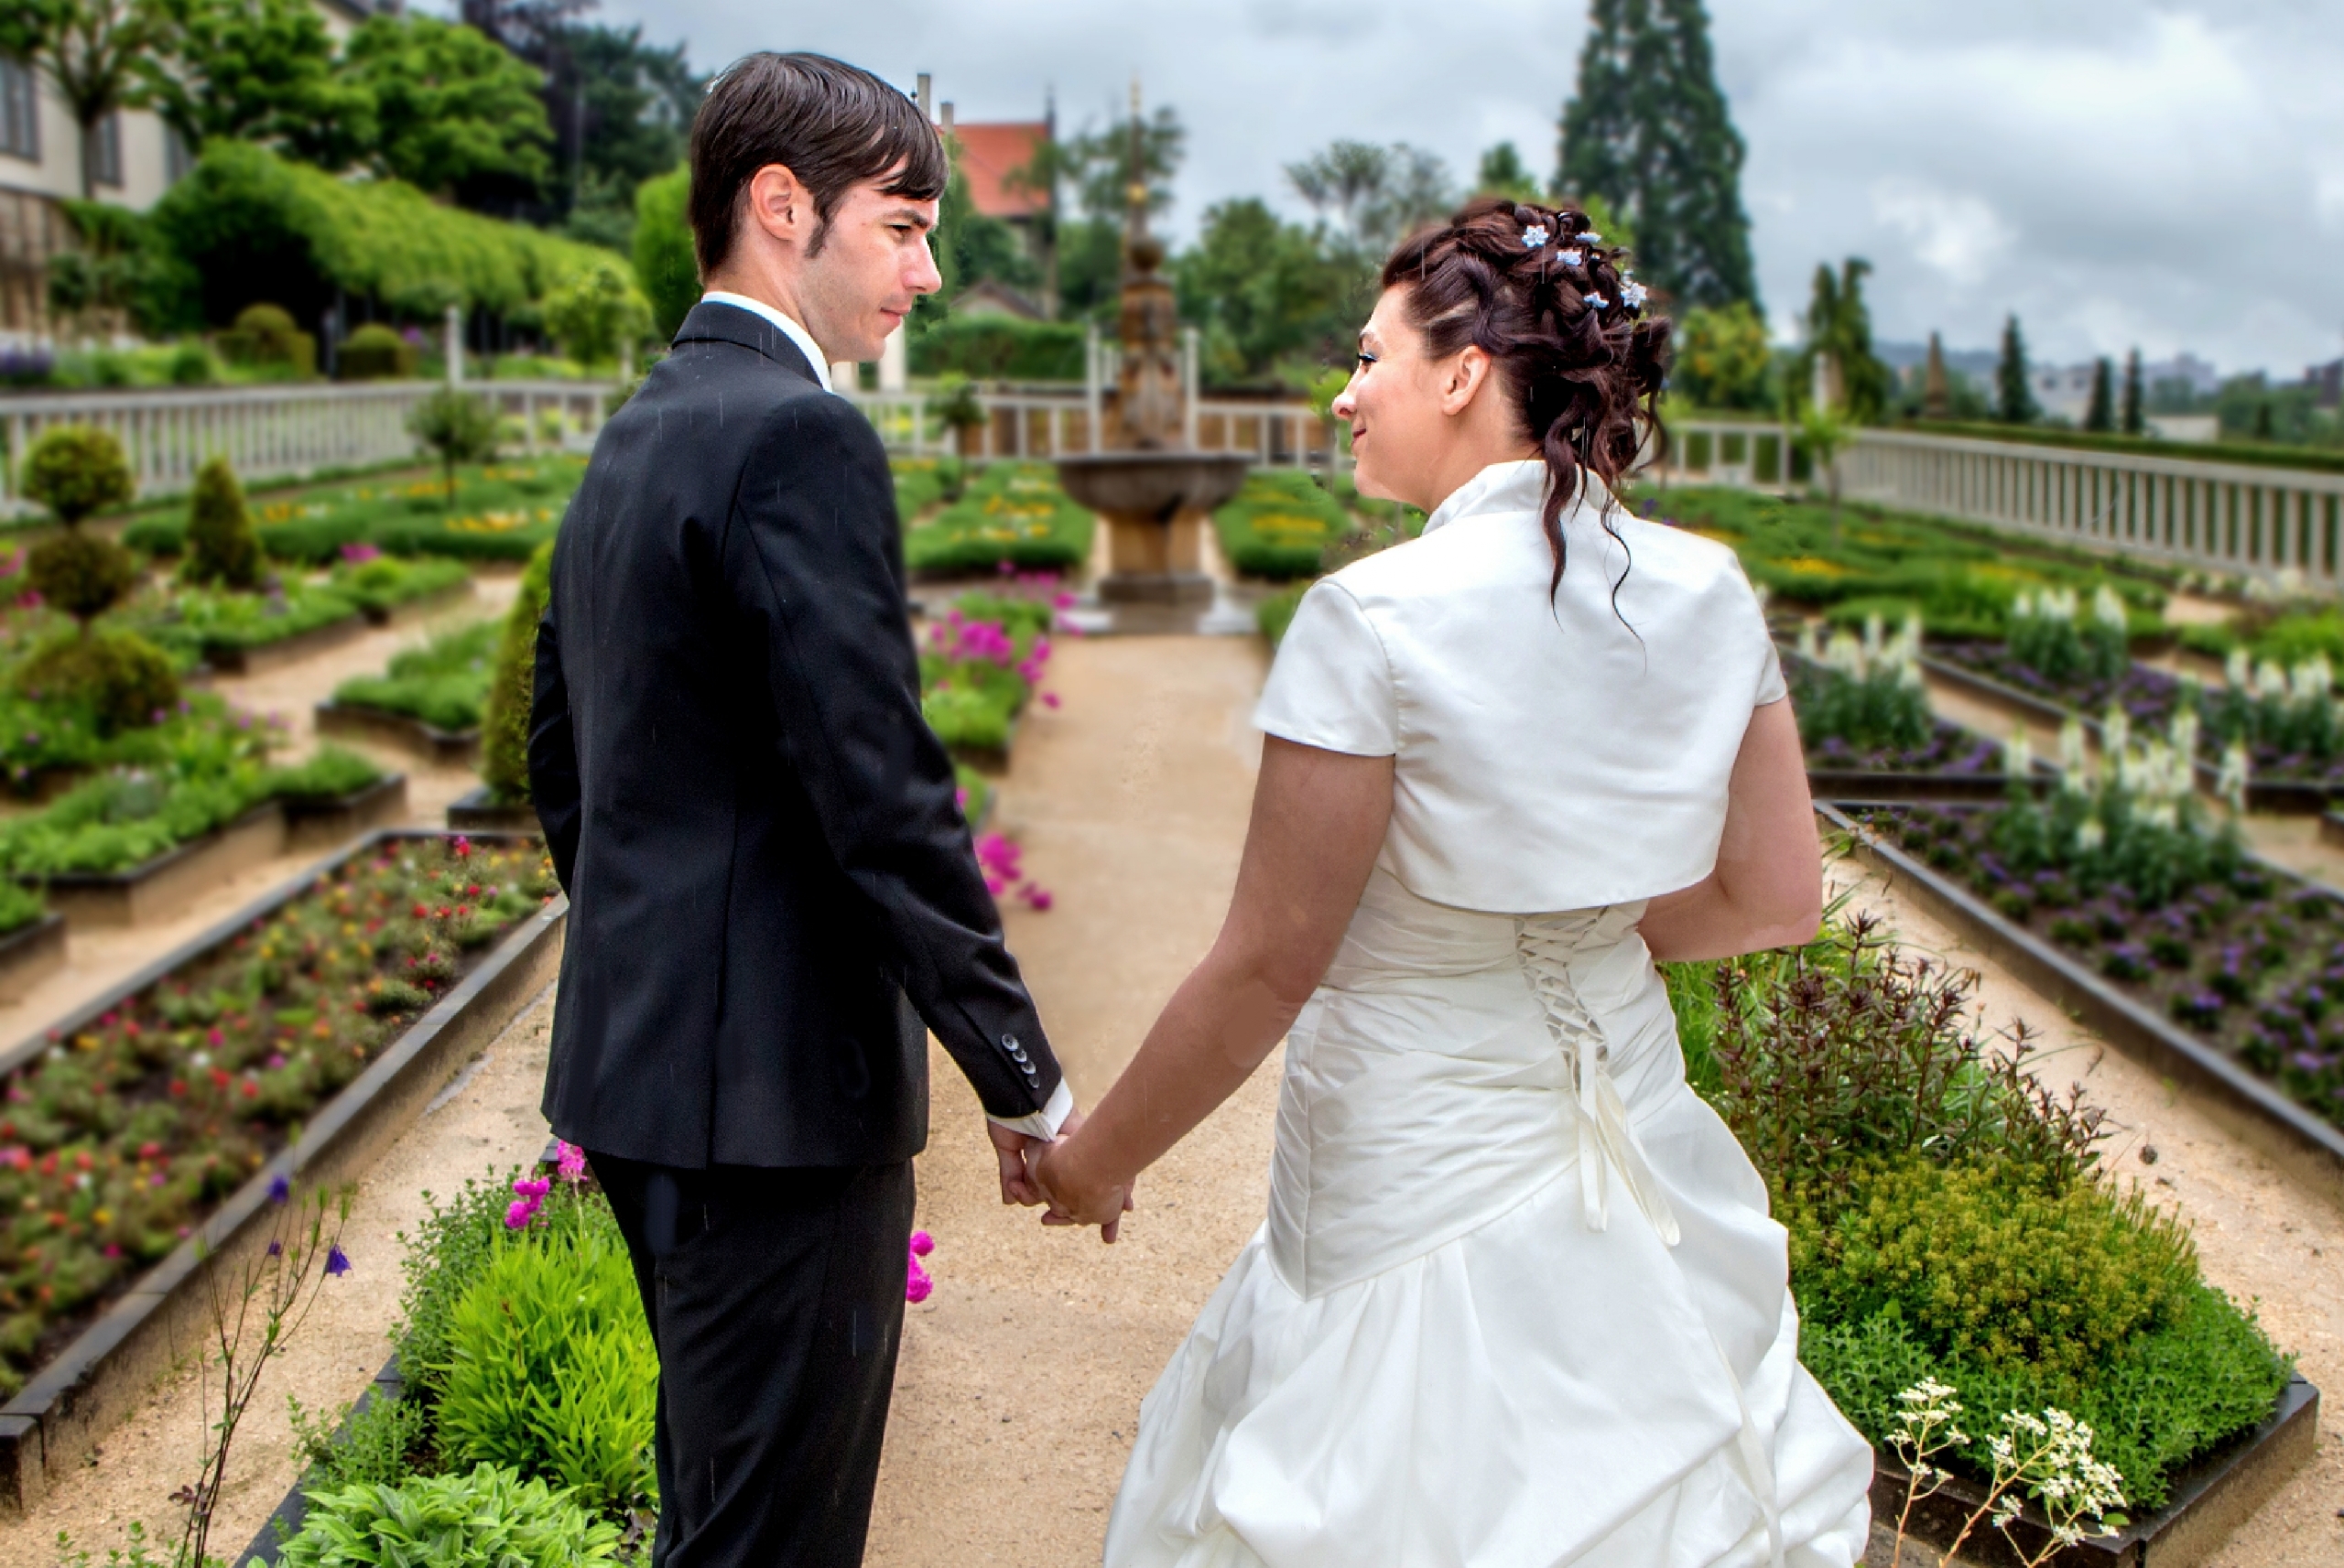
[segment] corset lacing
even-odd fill
[[[1599,910],[1559,915],[1525,917],[1516,922],[1516,946],[1527,979],[1541,1004],[1550,1035],[1564,1056],[1575,1086],[1577,1131],[1586,1221],[1590,1230],[1601,1232],[1607,1226],[1609,1173],[1615,1169],[1640,1209],[1668,1247],[1679,1243],[1680,1228],[1628,1120],[1626,1108],[1609,1071],[1610,1046],[1578,993],[1568,970],[1571,955],[1603,912]]]

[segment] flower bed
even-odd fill
[[[1250,474],[1238,496],[1213,514],[1222,551],[1233,569],[1249,576],[1286,579],[1318,575],[1327,549],[1352,531],[1353,524],[1340,503],[1305,471],[1290,470],[1258,470]]]
[[[970,593],[954,600],[942,619],[930,622],[920,656],[923,713],[939,739],[962,762],[999,770],[1005,767],[1014,722],[1033,697],[1051,653],[1050,636],[1059,604],[1069,597],[1056,590],[1054,578],[1034,577],[1018,583],[1026,592],[1010,594]],[[1055,695],[1044,693],[1043,702],[1055,706]]]
[[[357,606],[336,593],[298,583],[274,593],[252,593],[178,586],[167,595],[140,601],[123,613],[123,623],[164,649],[184,669],[204,662],[233,672],[242,672],[256,651],[279,647],[301,637],[322,641],[337,633],[355,633],[363,624]]]
[[[555,532],[566,503],[584,474],[583,460],[559,455],[461,468],[453,505],[438,478],[396,477],[319,487],[268,500],[255,508],[255,520],[264,549],[276,559],[322,568],[339,561],[345,546],[370,545],[395,555],[522,561]],[[188,518],[182,510],[137,520],[125,532],[125,543],[157,555],[178,555],[184,547]]]
[[[2132,1504],[2160,1508],[2190,1464],[2267,1420],[2288,1383],[2292,1367],[2247,1314],[2203,1280],[2186,1224],[2100,1167],[2102,1117],[2074,1096],[2053,1097],[2029,1076],[2033,1045],[2023,1035],[2001,1047],[1973,1033],[1970,976],[1898,952],[1862,917],[1804,948],[1714,965],[1667,966],[1692,1083],[1726,1118],[1767,1181],[1774,1213],[1789,1231],[1792,1284],[1802,1312],[1800,1358],[1876,1446],[1898,1430],[1901,1392],[1932,1378],[1959,1390],[1975,1438],[1948,1459],[1973,1477],[1991,1474],[1999,1414],[2056,1407],[2090,1423],[2098,1458],[2116,1465]]]
[[[344,546],[343,559],[327,577],[325,589],[354,604],[372,624],[386,625],[401,611],[471,593],[471,571],[462,562],[450,559],[405,560],[382,555],[373,545]]]
[[[413,720],[443,732],[477,731],[483,718],[500,625],[485,620],[437,635],[422,646],[395,654],[383,676],[352,677],[336,687],[332,701],[339,708],[369,710]]]
[[[891,458],[889,461],[899,519],[907,528],[916,524],[928,511],[948,501],[958,501],[966,479],[966,467],[960,458]]]
[[[1937,520],[1904,514],[1843,506],[1837,529],[1825,507],[1744,492],[1699,487],[1667,490],[1645,502],[1647,515],[1695,530],[1734,548],[1751,579],[1782,599],[1829,611],[1834,620],[1858,621],[1876,613],[1894,622],[1917,612],[1937,634],[1994,639],[2003,634],[2013,599],[2021,589],[2066,588],[2087,593],[2105,582],[2122,597],[2136,634],[2162,633],[2163,579],[2152,571],[2078,554],[2067,557]]]
[[[0,1105],[0,1202],[14,1218],[0,1235],[0,1385],[13,1390],[43,1356],[81,1327],[145,1265],[163,1258],[310,1116],[471,968],[495,940],[553,897],[554,883],[541,848],[396,838],[349,860],[247,929],[138,989],[86,1025],[12,1053]]]
[[[1067,496],[1051,468],[1041,464],[997,462],[988,466],[968,483],[963,497],[926,523],[906,531],[904,546],[908,570],[928,576],[952,576],[1008,568],[1060,571],[1081,567],[1090,557],[1096,518]]]

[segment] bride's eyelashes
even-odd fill
[[[1378,362],[1379,356],[1362,349],[1355,353],[1355,362],[1357,367],[1362,370],[1367,369]]]

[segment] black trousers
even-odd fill
[[[913,1167],[675,1170],[589,1152],[593,1171],[609,1195],[630,1251],[660,1361],[656,1458],[662,1503],[652,1568],[852,1568],[863,1560],[900,1336],[914,1197]]]

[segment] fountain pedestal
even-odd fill
[[[1160,449],[1111,451],[1059,460],[1061,481],[1071,498],[1097,513],[1108,527],[1108,573],[1096,587],[1102,602],[1179,605],[1209,605],[1214,598],[1214,581],[1204,570],[1203,535],[1213,510],[1234,496],[1244,481],[1249,463],[1243,456]]]

